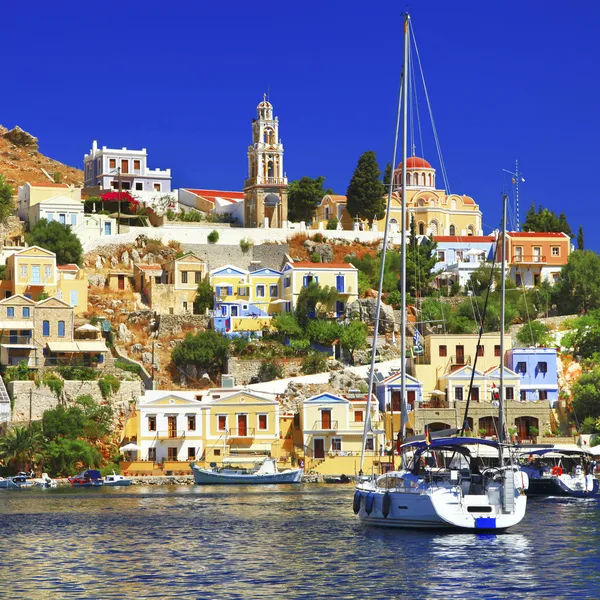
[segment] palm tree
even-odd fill
[[[37,454],[43,441],[41,430],[29,427],[15,427],[8,432],[4,437],[0,438],[0,458],[6,466],[11,465],[18,471],[31,468],[34,458]]]

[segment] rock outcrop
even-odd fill
[[[38,150],[38,139],[18,126],[16,126],[3,135],[4,137],[14,145],[30,149],[36,151]]]
[[[361,298],[347,305],[346,310],[346,315],[348,319],[358,319],[373,326],[375,322],[377,298]],[[381,306],[379,326],[379,332],[383,333],[394,331],[399,331],[399,325],[396,321],[393,308],[387,305],[382,302]]]

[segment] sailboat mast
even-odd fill
[[[505,286],[506,250],[506,225],[507,203],[507,195],[503,193],[502,210],[502,235],[501,258],[501,287],[500,310],[500,372],[499,405],[498,438],[501,444],[504,440],[504,395],[505,391],[504,384],[504,365],[505,323],[505,295],[506,291]]]
[[[406,186],[408,122],[408,108],[409,68],[410,32],[410,16],[407,12],[405,16],[404,31],[404,53],[402,97],[402,168],[401,172],[402,182],[401,209],[401,221],[402,225],[401,236],[401,319],[400,323],[401,331],[401,423],[400,434],[403,442],[406,436],[406,421],[408,417],[406,403],[406,322],[407,318],[406,309],[406,252],[407,248],[406,243],[407,214],[406,205]]]

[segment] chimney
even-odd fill
[[[94,157],[95,157],[97,153],[97,149],[98,147],[97,142],[95,139],[92,144],[91,154],[93,158]]]

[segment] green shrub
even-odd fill
[[[283,378],[283,369],[281,365],[277,363],[268,361],[263,361],[259,370],[258,375],[260,382],[268,382],[277,379]]]
[[[110,395],[118,392],[120,388],[120,380],[113,375],[106,375],[99,379],[98,383],[101,394],[104,399],[107,399]]]
[[[394,290],[388,294],[387,300],[387,304],[388,304],[394,307],[399,307],[401,304],[401,295],[399,291],[398,290]]]
[[[312,262],[316,263],[320,263],[321,261],[321,255],[316,252],[313,252],[311,256],[311,258]]]
[[[216,243],[219,239],[219,234],[215,229],[208,234],[208,238],[207,238],[209,243]]]
[[[254,243],[251,239],[245,238],[247,239],[244,239],[240,240],[240,247],[242,251],[244,254],[248,253],[251,248],[253,247]]]
[[[320,352],[310,352],[302,361],[301,369],[304,374],[312,374],[326,372],[327,370],[328,358],[327,354]]]
[[[300,339],[294,339],[290,341],[290,348],[295,352],[300,352],[304,351],[309,348],[310,344],[310,340],[302,338]]]
[[[43,375],[42,379],[42,383],[48,387],[58,398],[62,392],[64,388],[64,380],[60,378],[57,374],[52,372],[48,372]]]
[[[231,343],[233,350],[234,354],[239,355],[243,354],[248,348],[250,344],[249,340],[245,337],[234,337]]]
[[[315,233],[313,237],[313,241],[319,243],[323,242],[324,238],[322,234],[320,233]]]
[[[124,371],[130,372],[135,374],[139,376],[141,373],[141,367],[139,364],[133,363],[120,359],[115,359],[114,363],[115,367]]]
[[[337,230],[337,227],[339,222],[337,218],[333,217],[328,220],[327,227],[326,225],[327,230]]]
[[[59,373],[62,378],[66,380],[91,381],[97,379],[100,373],[99,370],[92,368],[93,367],[67,365],[54,368],[58,374]]]
[[[21,361],[17,366],[7,367],[5,372],[3,376],[5,382],[16,381],[26,381],[31,379],[32,371],[27,365],[26,361]]]

